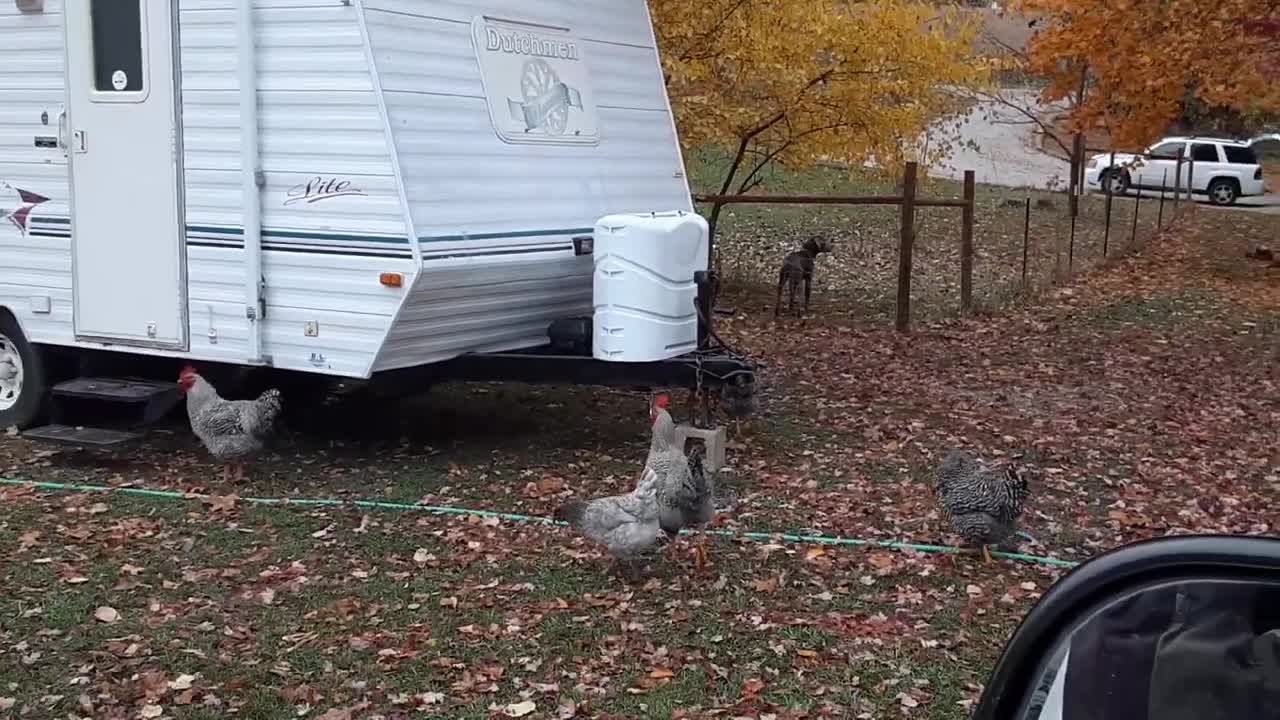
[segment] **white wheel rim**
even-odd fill
[[[16,405],[21,395],[24,373],[22,360],[16,345],[8,336],[0,334],[0,411],[9,410]]]

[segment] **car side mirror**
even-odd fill
[[[1131,545],[1098,557],[1075,569],[1051,588],[1024,619],[1006,647],[983,693],[974,720],[1076,720],[1084,718],[1224,718],[1273,716],[1280,705],[1280,539],[1232,536],[1198,536],[1160,539]]]

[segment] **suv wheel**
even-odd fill
[[[1207,194],[1212,204],[1219,205],[1231,205],[1235,203],[1239,194],[1235,183],[1229,179],[1223,178],[1219,178],[1212,181],[1207,188]]]
[[[1127,171],[1115,169],[1105,171],[1102,181],[1102,189],[1104,193],[1109,193],[1113,195],[1122,195],[1128,192],[1130,181]]]

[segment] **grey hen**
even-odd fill
[[[660,523],[657,496],[657,475],[647,470],[635,489],[630,493],[587,500],[574,499],[561,506],[555,513],[555,519],[568,524],[584,536],[603,545],[616,562],[618,567],[629,580],[635,579],[635,562],[642,559],[658,546],[665,536]]]
[[[960,451],[952,451],[944,460],[936,473],[934,489],[944,513],[949,519],[955,532],[971,547],[980,547],[986,561],[991,562],[988,546],[1007,544],[1015,535],[1029,490],[1027,479],[1012,466],[1001,469],[985,467],[981,462]]]

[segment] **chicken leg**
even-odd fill
[[[984,562],[987,564],[992,564],[993,560],[990,554],[989,548],[986,544],[982,544],[982,554],[984,558]]]
[[[705,546],[706,536],[701,534],[695,544],[694,549],[695,560],[697,567],[701,570],[705,570],[709,568],[710,564]]]

